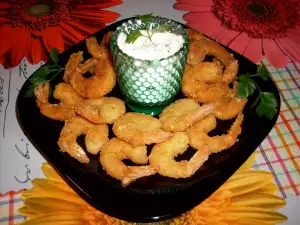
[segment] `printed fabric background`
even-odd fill
[[[104,24],[113,22],[119,17],[118,13],[108,11],[103,9],[123,3],[119,0],[47,0],[43,1],[33,0],[5,0],[0,2],[0,62],[6,69],[14,67],[18,65],[25,56],[30,64],[37,64],[42,60],[46,62],[51,48],[57,48],[60,52],[92,34],[107,25]]]

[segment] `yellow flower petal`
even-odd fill
[[[271,174],[267,172],[261,171],[242,171],[241,172],[237,172],[238,174],[238,178],[236,177],[232,178],[234,179],[229,179],[223,186],[222,188],[226,188],[228,190],[232,192],[233,196],[235,196],[255,191],[256,190],[263,187],[268,184],[271,183],[273,178]]]
[[[243,162],[245,163],[238,169],[239,171],[244,170],[249,170],[252,166],[254,163],[255,159],[255,155],[254,153],[245,161],[247,162]]]
[[[273,181],[273,176],[270,172],[257,170],[241,170],[243,171],[238,170],[229,178],[227,182],[231,182],[236,180],[239,179],[247,177],[250,178],[260,176],[266,176],[264,177],[270,181],[270,182]]]
[[[270,225],[267,223],[265,223],[261,221],[255,220],[243,220],[245,221],[231,222],[230,221],[230,225]]]
[[[23,215],[30,219],[35,217],[38,215],[35,213],[26,206],[22,206],[22,207],[18,209],[18,212]]]
[[[269,184],[257,190],[256,191],[256,192],[270,194],[274,194],[278,192],[279,190],[276,184],[272,183]]]
[[[24,204],[33,212],[37,214],[46,214],[58,212],[81,212],[82,210],[82,206],[81,204],[77,204],[69,201],[55,198],[43,197],[29,197],[25,199]]]
[[[42,167],[41,168],[45,176],[50,180],[54,180],[65,183],[65,182],[56,172],[48,163],[43,163]]]
[[[40,179],[33,179],[32,183],[34,187],[33,188],[22,193],[22,197],[25,199],[32,196],[37,197],[52,197],[60,199],[68,199],[68,201],[71,201],[75,203],[80,203],[80,204],[84,202],[67,184],[63,184],[54,180]]]
[[[267,209],[256,208],[248,207],[229,207],[222,213],[226,218],[237,219],[240,221],[249,220],[255,220],[260,221],[267,224],[274,224],[282,222],[286,220],[288,218],[280,213]],[[261,224],[259,223],[258,223],[256,224]]]
[[[82,221],[81,214],[79,213],[54,213],[52,214],[47,214],[36,217],[30,220],[27,220],[19,224],[20,225],[85,225],[85,221],[83,219]]]
[[[245,207],[268,208],[266,209],[275,210],[283,206],[286,204],[285,200],[275,195],[260,193],[252,192],[254,193],[243,194],[245,195],[239,195],[231,198],[231,206],[238,207],[238,206]]]

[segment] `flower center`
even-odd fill
[[[53,9],[53,4],[42,3],[38,3],[36,4],[35,4],[31,6],[29,6],[28,10],[28,14],[33,16],[37,16],[37,17],[45,15],[50,15],[52,13]]]
[[[36,31],[39,32],[51,26],[55,26],[59,23],[67,18],[71,9],[70,5],[69,0],[12,0],[14,1],[10,9],[8,14],[11,19],[13,27],[25,27],[29,28],[32,32]]]
[[[264,15],[266,11],[263,5],[258,4],[253,2],[254,3],[250,3],[247,7],[248,10],[257,15]]]
[[[222,22],[222,24],[230,29],[240,32],[245,32],[249,36],[253,38],[268,38],[272,39],[284,37],[286,36],[287,30],[294,28],[300,21],[298,16],[297,9],[300,5],[300,1],[286,0],[213,0],[214,4],[213,8],[213,12],[218,19]]]

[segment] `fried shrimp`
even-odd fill
[[[203,78],[199,78],[196,73],[191,73],[187,71],[183,74],[182,83],[182,88],[181,86],[182,91],[186,97],[195,99],[197,101],[201,103],[205,103],[210,102],[216,100],[227,93],[230,89],[228,85],[222,82],[210,83],[212,82],[204,82],[200,80]]]
[[[58,142],[57,142],[60,148],[60,151],[65,152],[66,152],[72,157],[83,163],[89,163],[89,159],[86,154],[84,150],[77,142],[77,137],[78,137],[83,134],[87,134],[87,133],[94,125],[91,123],[79,117],[74,117],[66,121],[64,126],[60,134],[60,136]]]
[[[198,45],[194,42],[190,42],[189,51],[187,57],[187,64],[193,66],[197,65],[203,61],[204,61],[205,57],[205,52],[203,51],[199,51],[199,49]]]
[[[48,82],[43,84],[41,83],[35,87],[34,92],[37,100],[36,101],[42,115],[52,119],[57,120],[63,121],[71,118],[76,116],[74,106],[82,101],[82,99],[69,85],[61,83],[56,86],[54,92],[54,97],[62,102],[58,104],[51,104],[49,101],[50,84]]]
[[[69,76],[69,83],[82,97],[87,98],[99,98],[107,94],[112,90],[116,83],[116,76],[112,62],[112,61],[106,58],[103,58],[98,61],[94,59],[88,60],[81,66],[77,67],[77,68],[73,74]],[[93,76],[89,78],[85,78],[83,75],[94,65],[94,72]]]
[[[246,98],[237,98],[237,82],[235,82],[234,85],[233,89],[230,89],[227,94],[218,99],[213,102],[214,107],[213,113],[215,117],[221,120],[226,120],[231,119],[235,117],[240,113],[241,113],[246,104],[248,99]]]
[[[204,117],[212,113],[213,109],[213,105],[210,103],[205,104],[201,107],[195,100],[191,99],[179,99],[165,108],[161,114],[160,113],[159,119],[162,123],[162,128],[164,131],[173,132],[185,131],[189,127]]]
[[[93,128],[89,129],[87,133],[86,132],[85,143],[86,147],[88,152],[96,155],[100,150],[104,143],[106,143],[109,139],[108,135],[109,133],[108,125],[106,124],[97,124],[99,125],[95,125]]]
[[[158,143],[166,140],[173,136],[173,134],[169,132],[162,131],[162,122],[159,120],[151,116],[138,113],[129,112],[123,115],[114,122],[112,130],[117,137],[127,142],[128,142],[134,146],[145,145],[154,143]]]
[[[83,53],[84,52],[80,51],[79,52],[71,54],[71,55],[66,65],[64,73],[63,80],[68,83],[69,77],[74,73],[76,69],[80,64],[83,60]]]
[[[94,58],[99,60],[111,58],[109,57],[111,56],[109,50],[106,46],[106,42],[102,42],[104,43],[101,45],[99,45],[97,40],[96,37],[91,37],[86,39],[86,44],[88,51],[93,57]]]
[[[59,100],[65,104],[71,105],[75,105],[80,103],[83,99],[70,85],[62,82],[55,86],[55,89],[53,93],[53,97],[58,100]]]
[[[145,164],[148,162],[147,151],[146,146],[133,147],[128,143],[117,138],[112,138],[107,142],[103,145],[100,154],[100,161],[103,168],[110,176],[115,178],[121,180],[123,188],[132,182],[142,177],[149,176],[157,173],[158,168],[154,166],[149,165],[141,166],[126,166],[121,160],[128,159],[138,164]]]
[[[196,77],[197,81],[201,82],[214,83],[220,82],[222,79],[222,69],[217,63],[211,62],[202,62],[197,65],[193,67],[188,67],[185,71],[187,77]]]
[[[108,141],[108,126],[105,124],[95,125],[80,117],[74,117],[64,122],[65,124],[60,134],[59,140],[57,142],[62,152],[66,152],[72,157],[83,163],[89,163],[89,159],[86,154],[84,150],[77,142],[77,138],[81,135],[85,135],[85,143],[87,151],[92,154],[97,154],[100,150],[103,144]]]
[[[208,39],[208,38],[204,36],[201,32],[199,32],[196,30],[191,28],[187,28],[186,31],[189,38],[190,42],[197,40],[204,39]]]
[[[104,46],[109,48],[109,47],[111,40],[113,32],[111,31],[110,31],[106,33],[103,37],[101,41],[100,46]]]
[[[200,39],[192,42],[190,46],[190,52],[189,52],[187,61],[189,64],[194,65],[198,64],[204,60],[205,56],[210,55],[208,56],[213,56],[220,60],[225,66],[225,67],[229,66],[232,61],[234,61],[234,57],[223,47],[218,43],[211,40],[205,39]]]
[[[189,143],[193,148],[198,149],[205,145],[209,145],[212,153],[216,153],[224,150],[229,148],[235,144],[238,136],[241,132],[241,126],[243,119],[243,114],[239,114],[227,134],[222,135],[218,136],[209,136],[208,134],[211,130],[215,129],[217,124],[216,119],[213,115],[210,115],[198,122],[187,130],[187,134],[189,138]]]
[[[91,58],[89,59],[88,59],[83,63],[78,65],[77,70],[81,72],[83,74],[87,73],[88,72],[94,73],[95,69],[95,64],[99,61],[95,60],[97,59]]]
[[[87,99],[77,105],[75,109],[78,114],[84,118],[94,123],[106,123],[111,124],[122,115],[126,112],[125,103],[121,100],[117,98],[113,97],[101,97],[103,98],[95,99]]]
[[[225,84],[229,84],[236,78],[238,71],[239,66],[238,64],[238,60],[233,60],[235,61],[230,62],[230,64],[226,67],[222,77],[222,82],[227,83]]]
[[[186,178],[192,176],[203,164],[207,160],[209,156],[210,152],[209,146],[204,146],[199,150],[195,153],[191,159],[187,161],[188,160],[177,162],[174,158],[180,154],[184,153],[188,147],[189,139],[186,133],[182,132],[179,132],[174,134],[172,138],[164,142],[157,144],[153,147],[152,151],[149,157],[150,165],[157,166],[159,169],[158,173],[161,175],[174,178]]]

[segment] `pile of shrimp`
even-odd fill
[[[208,159],[210,155],[228,149],[238,141],[238,137],[242,130],[243,115],[242,111],[248,99],[237,99],[237,86],[236,77],[238,70],[238,61],[219,44],[210,40],[200,33],[191,29],[186,29],[190,39],[190,47],[182,83],[182,91],[186,98],[179,99],[167,106],[158,117],[135,112],[126,112],[125,104],[121,99],[105,96],[116,86],[116,77],[109,48],[111,33],[105,36],[99,46],[96,37],[87,38],[86,43],[88,51],[92,57],[83,62],[83,51],[73,53],[66,65],[62,83],[56,85],[53,97],[61,102],[55,104],[49,103],[49,83],[41,84],[35,88],[36,101],[41,113],[45,116],[65,123],[57,143],[61,151],[67,153],[72,157],[82,163],[90,163],[87,152],[95,155],[99,154],[99,161],[108,175],[120,181],[122,186],[126,187],[138,179],[156,174],[176,179],[192,177]],[[227,120],[236,118],[227,134],[211,136],[207,133],[216,128],[218,120]],[[184,153],[190,146],[197,151],[189,160],[175,161],[176,156]],[[85,134],[85,149],[77,143],[77,138]],[[137,165],[127,165],[122,161],[126,159],[130,160]],[[214,57],[212,61],[205,61],[207,54]],[[88,72],[92,74],[88,79],[83,75]],[[115,137],[109,138],[110,129]],[[150,152],[149,147],[153,146]]]

